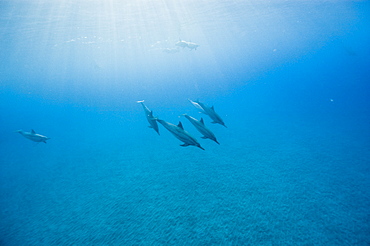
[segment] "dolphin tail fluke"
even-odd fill
[[[186,143],[182,144],[179,146],[186,147],[190,145],[188,144],[184,144]]]

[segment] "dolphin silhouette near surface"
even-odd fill
[[[26,138],[31,140],[35,142],[42,142],[46,143],[46,139],[47,140],[51,139],[47,137],[40,134],[37,134],[32,128],[31,132],[27,132],[20,130],[15,131],[19,133]]]
[[[182,40],[180,40],[174,44],[176,45],[176,46],[184,48],[189,48],[191,50],[195,49],[196,50],[199,46],[199,45],[195,43]]]
[[[215,111],[213,106],[211,107],[206,106],[205,104],[198,101],[193,101],[189,99],[188,99],[193,105],[203,113],[209,116],[209,117],[214,121],[210,123],[217,124],[215,123],[222,125],[227,128],[227,127],[222,119]]]
[[[181,141],[185,143],[179,146],[185,147],[190,146],[195,146],[203,150],[205,150],[193,136],[192,136],[186,131],[184,129],[181,122],[180,121],[178,125],[175,125],[173,124],[160,119],[157,119],[157,121],[161,124],[170,132],[177,138]]]
[[[203,119],[202,117],[201,120],[198,120],[186,114],[183,114],[195,127],[202,135],[203,133],[203,137],[200,138],[206,139],[210,139],[219,144],[219,143],[216,138],[213,132],[205,126]]]
[[[159,135],[160,135],[158,125],[156,119],[153,115],[153,112],[144,104],[144,100],[140,101],[137,101],[138,104],[139,102],[142,106],[144,110],[146,117],[147,120],[150,125],[149,128],[153,128],[158,134]]]

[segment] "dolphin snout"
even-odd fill
[[[205,150],[202,146],[198,145],[200,146],[196,146],[203,150]]]

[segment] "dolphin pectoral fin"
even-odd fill
[[[148,126],[150,128],[154,128],[152,126]]]
[[[189,146],[189,144],[185,144],[185,143],[179,146],[185,147]]]
[[[204,136],[200,137],[203,139],[207,139],[208,138]]]
[[[217,122],[213,121],[214,122],[210,122],[213,124],[217,124]]]

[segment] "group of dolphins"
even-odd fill
[[[138,101],[142,106],[145,112],[146,118],[150,125],[149,127],[152,128],[159,134],[159,130],[157,122],[161,124],[178,139],[184,143],[181,146],[185,147],[188,146],[194,146],[204,149],[195,138],[185,131],[180,120],[178,126],[160,119],[153,116],[153,112],[144,104],[144,101]],[[204,136],[200,138],[206,139],[210,139],[219,144],[213,132],[205,126],[203,119],[198,120],[186,114],[182,114],[195,126],[195,128]],[[203,113],[209,116],[213,121],[212,123],[222,125],[226,127],[225,123],[222,119],[215,111],[213,106],[209,107],[202,103],[198,101],[193,101],[189,99],[192,104]],[[24,137],[35,142],[39,143],[41,142],[46,143],[46,141],[51,139],[43,135],[38,134],[33,130],[30,132],[26,132],[21,130],[15,131],[20,134]]]
[[[153,112],[144,104],[144,101],[136,101],[141,104],[144,110],[147,120],[151,126],[148,127],[153,128],[159,135],[159,130],[157,122],[161,124],[178,139],[184,143],[181,146],[185,147],[188,146],[195,146],[203,150],[205,150],[193,136],[192,136],[186,131],[184,129],[181,122],[177,125],[170,123],[153,116]],[[209,107],[202,103],[198,101],[193,101],[188,99],[193,105],[203,113],[207,115],[212,119],[214,124],[220,124],[226,127],[225,123],[219,115],[215,111],[213,106]],[[210,139],[214,141],[219,144],[213,132],[205,126],[203,119],[198,120],[186,114],[182,114],[195,126],[195,128],[204,136],[200,138],[206,139]]]

